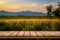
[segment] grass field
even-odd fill
[[[6,30],[11,31],[13,30],[14,31],[30,31],[28,30],[33,31],[60,31],[60,20],[58,19],[0,19],[0,31],[8,31]]]
[[[0,16],[0,19],[45,19],[43,18],[48,19],[51,17],[43,16]],[[53,19],[57,19],[57,17],[52,17]]]

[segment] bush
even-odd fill
[[[8,22],[9,23],[4,22],[0,22],[0,31],[60,31],[60,22],[56,22],[54,23],[50,21],[51,22],[45,22],[47,23],[43,22],[36,23],[30,22],[18,22],[20,23],[14,22],[10,23]]]

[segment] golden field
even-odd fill
[[[13,31],[11,30],[16,31],[30,31],[28,30],[33,31],[60,31],[60,20],[58,19],[0,19],[0,31]]]
[[[41,22],[60,22],[60,20],[58,19],[0,19],[0,22],[25,22],[23,21],[28,22],[38,23]]]

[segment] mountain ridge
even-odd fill
[[[16,12],[10,12],[6,11],[2,10],[4,11],[0,11],[0,16],[4,15],[5,16],[23,16],[21,15],[26,16],[47,16],[47,14],[42,12],[36,12],[28,11]]]

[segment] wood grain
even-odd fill
[[[0,31],[0,38],[60,38],[60,31]]]

